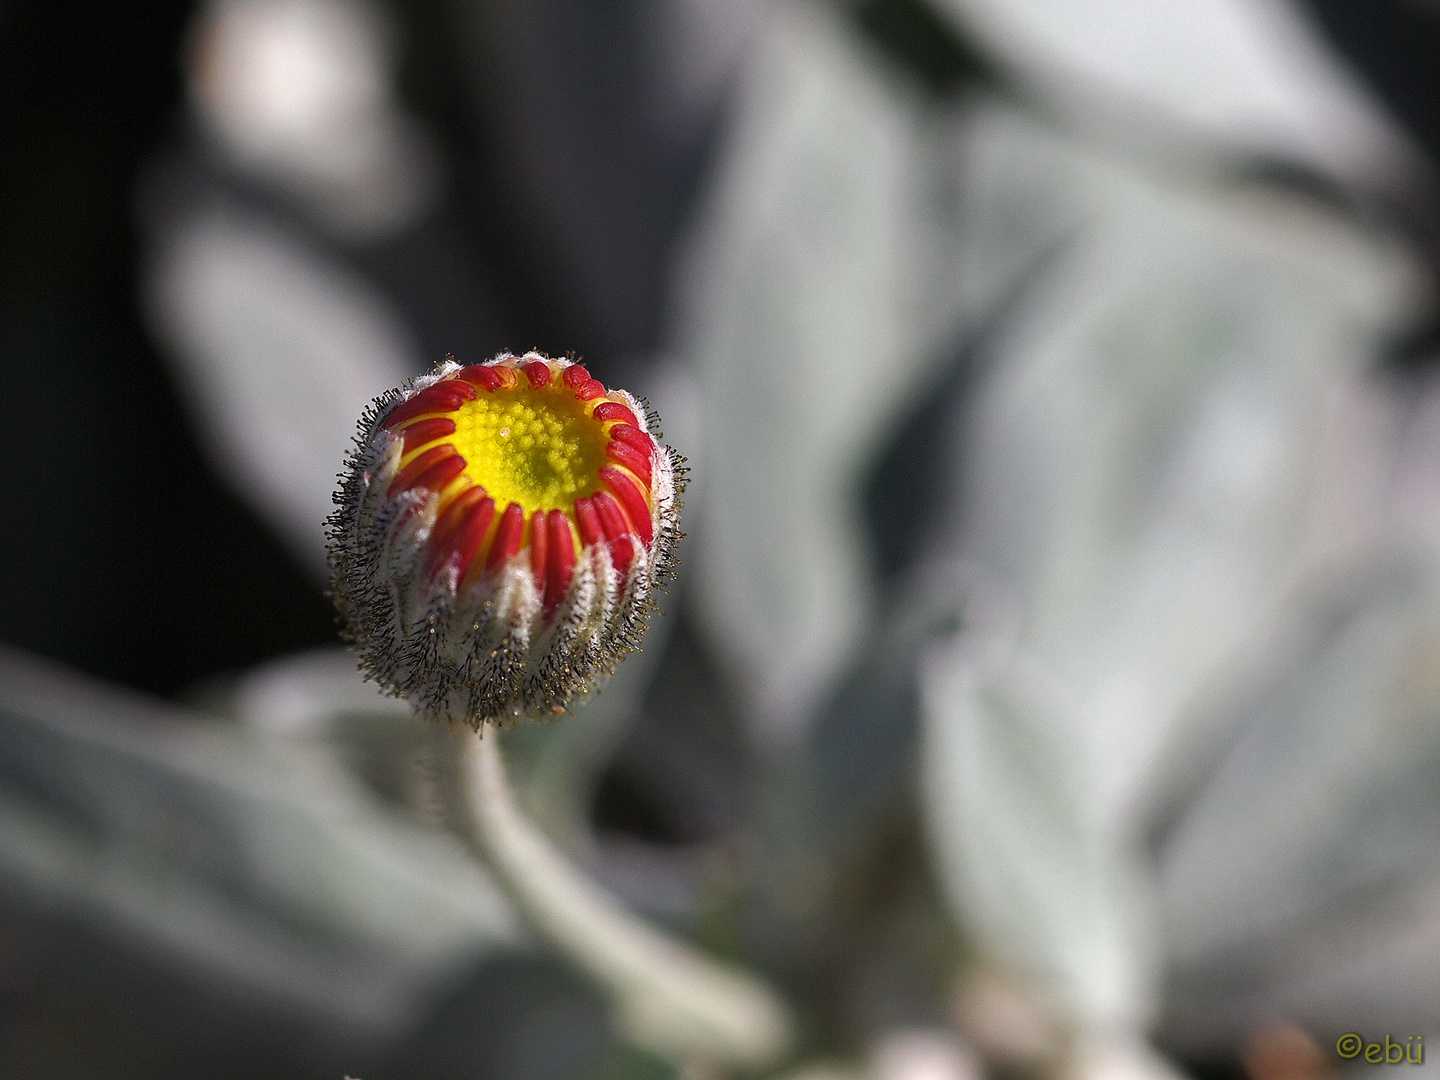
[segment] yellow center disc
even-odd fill
[[[553,386],[538,391],[527,387],[481,394],[449,415],[456,425],[456,433],[448,439],[467,463],[465,475],[489,494],[501,509],[513,500],[528,511],[559,509],[571,512],[575,499],[600,490],[597,470],[606,463],[603,424],[586,414],[585,405],[565,388]]]

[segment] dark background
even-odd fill
[[[194,3],[161,0],[138,4],[30,2],[0,5],[0,462],[0,639],[143,689],[170,694],[204,676],[242,668],[264,657],[335,639],[329,604],[259,520],[220,483],[200,457],[194,433],[137,314],[135,187],[140,169],[172,140],[183,98],[179,54]],[[485,167],[507,138],[598,138],[610,120],[623,143],[626,21],[639,5],[550,4],[512,47],[516,72],[523,72],[526,50],[543,66],[547,28],[571,38],[570,56],[617,59],[572,70],[570,84],[520,116],[522,128],[476,124],[439,5],[402,5],[407,96],[442,139],[460,177],[460,224],[497,289],[499,346],[578,341],[601,374],[656,339],[664,246],[700,178],[704,154],[691,153],[639,195],[632,218],[597,223],[576,207],[568,227],[636,240],[627,303],[599,301],[597,317],[544,293],[545,266],[523,257],[530,220],[503,185],[504,170]],[[1435,161],[1440,158],[1440,13],[1416,0],[1309,0],[1324,26]],[[856,24],[896,59],[940,87],[957,48],[914,1],[857,8]],[[1406,210],[1417,233],[1431,233],[1426,211]],[[508,115],[504,99],[491,112]]]
[[[138,4],[32,2],[0,7],[0,455],[7,464],[0,472],[0,639],[153,692],[171,693],[203,674],[240,668],[263,656],[334,639],[330,607],[258,520],[203,465],[190,425],[138,316],[133,192],[137,171],[166,136],[181,101],[180,42],[195,4],[158,1]]]
[[[270,531],[214,474],[138,311],[136,190],[147,169],[183,139],[181,48],[195,3],[161,0],[132,4],[0,0],[0,640],[141,689],[172,696],[210,676],[240,670],[266,657],[336,640],[330,603]],[[631,128],[634,20],[645,4],[536,0],[535,15],[493,46],[513,76],[475,97],[447,26],[457,4],[408,0],[396,8],[403,30],[406,102],[439,137],[456,182],[450,207],[456,232],[485,285],[486,329],[495,347],[579,348],[600,377],[614,382],[661,334],[667,251],[703,178],[713,130],[661,160],[645,133]],[[1322,25],[1434,161],[1440,160],[1440,8],[1417,0],[1307,0]],[[0,1035],[8,1005],[24,996],[6,981],[21,938],[55,937],[45,955],[71,957],[75,971],[47,971],[36,985],[122,986],[129,997],[153,996],[175,1025],[151,1029],[133,1056],[147,1061],[186,1037],[199,1046],[235,1018],[178,1008],[185,991],[130,958],[87,946],[76,926],[0,926]],[[985,63],[916,0],[877,0],[853,7],[855,30],[940,95],[953,93]],[[524,154],[527,139],[538,157],[565,155],[611,211],[530,202],[508,163]],[[14,1013],[61,1044],[81,1029],[94,1044],[124,1044],[99,990],[58,1010],[33,993]],[[572,260],[579,280],[597,251],[614,271],[615,294],[568,292],[549,271]],[[654,833],[640,803],[616,786],[602,802],[601,824]],[[1423,189],[1390,211],[1435,252],[1434,201]],[[533,993],[559,993],[596,1026],[598,1005],[554,976]],[[460,996],[453,1005],[457,1030],[491,1005]],[[549,247],[535,238],[544,224],[576,243]],[[416,1042],[440,1046],[446,1012]],[[234,1075],[279,1074],[235,1057]],[[474,1056],[468,1042],[453,1049],[456,1076]],[[527,73],[556,91],[547,98],[527,94]]]

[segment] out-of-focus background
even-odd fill
[[[600,990],[539,943],[427,802],[428,742],[401,707],[362,683],[335,636],[320,527],[356,419],[369,398],[449,355],[475,363],[503,349],[578,353],[599,379],[649,397],[691,467],[680,578],[640,653],[575,718],[506,734],[523,804],[559,847],[643,916],[777,986],[800,1018],[790,1075],[875,1080],[1296,1080],[1376,1067],[1334,1053],[1341,1033],[1440,1050],[1440,83],[1440,5],[1431,0],[492,0],[218,0],[130,5],[0,0],[0,1076],[21,1078],[660,1078],[676,1070],[630,1043]]]

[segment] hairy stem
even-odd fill
[[[497,737],[479,738],[465,728],[454,734],[462,823],[469,837],[532,927],[602,988],[612,1002],[620,1028],[629,1039],[681,1066],[704,1062],[751,1071],[775,1064],[792,1044],[792,1020],[782,999],[754,976],[723,966],[645,923],[571,865],[519,811],[510,790]]]

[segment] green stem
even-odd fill
[[[752,1072],[776,1064],[793,1043],[793,1025],[787,1006],[773,990],[754,977],[721,965],[642,921],[570,864],[517,809],[506,777],[498,737],[479,738],[463,727],[454,736],[462,821],[468,835],[517,906],[537,932],[608,993],[622,1032],[632,1041],[683,1067],[705,1062]]]

